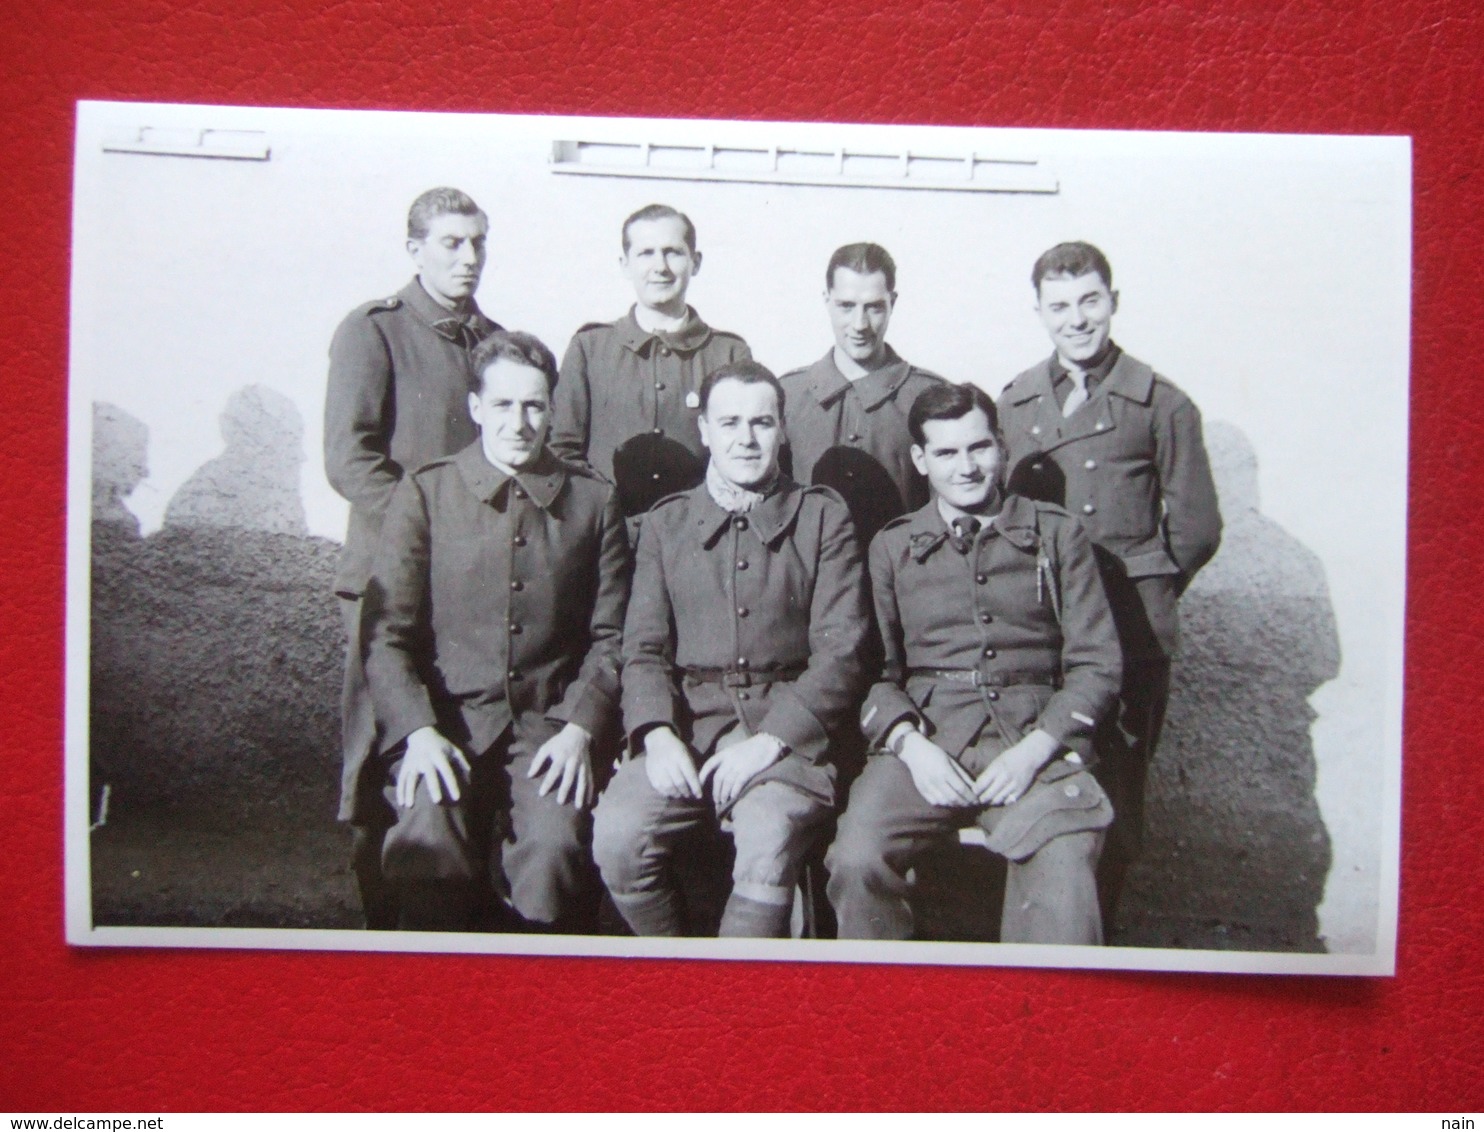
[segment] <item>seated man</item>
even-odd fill
[[[976,824],[988,832],[988,846],[1009,859],[1001,929],[1003,942],[1098,944],[1102,933],[1094,873],[1111,806],[1087,767],[1094,728],[1116,699],[1120,673],[1119,645],[1090,544],[1077,522],[1059,508],[1004,493],[1004,458],[992,401],[976,387],[944,385],[924,391],[909,411],[913,461],[927,477],[934,497],[926,506],[887,525],[870,546],[871,585],[886,656],[884,672],[863,706],[862,729],[877,750],[856,782],[827,860],[830,896],[843,938],[909,938],[913,927],[906,874],[922,851],[944,832]]]
[[[398,483],[386,516],[367,595],[368,679],[383,738],[380,757],[384,795],[397,816],[381,847],[384,875],[398,888],[400,929],[471,930],[491,898],[491,855],[496,852],[509,906],[524,925],[551,931],[590,927],[589,807],[595,795],[592,738],[616,721],[621,629],[626,604],[629,557],[624,522],[611,485],[559,461],[544,448],[557,365],[551,352],[530,334],[495,332],[472,352],[468,407],[480,439],[452,456],[426,465]]]
[[[739,361],[707,375],[700,389],[700,432],[711,457],[703,484],[661,502],[645,517],[624,638],[623,721],[636,756],[620,768],[596,809],[594,840],[596,862],[620,912],[637,935],[680,935],[682,928],[669,861],[679,837],[714,813],[736,841],[733,887],[719,928],[721,936],[786,936],[800,861],[834,810],[835,794],[829,747],[832,734],[849,722],[866,680],[863,656],[868,614],[860,556],[844,501],[829,488],[800,486],[778,472],[785,400],[775,375],[756,363]]]

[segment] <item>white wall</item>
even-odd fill
[[[709,322],[745,335],[760,360],[781,371],[814,360],[831,342],[821,300],[823,265],[838,244],[867,238],[887,245],[899,263],[899,303],[890,339],[902,355],[955,380],[973,380],[993,392],[1048,351],[1027,277],[1035,255],[1060,239],[1087,238],[1108,252],[1122,297],[1115,338],[1182,386],[1212,419],[1232,422],[1250,437],[1258,456],[1264,511],[1320,556],[1326,566],[1344,653],[1342,677],[1322,692],[1315,734],[1322,800],[1365,793],[1364,817],[1330,822],[1345,893],[1336,892],[1331,933],[1365,948],[1377,929],[1356,926],[1395,873],[1377,847],[1396,816],[1381,801],[1397,780],[1405,499],[1410,193],[1407,143],[1395,140],[695,124],[377,115],[111,105],[83,108],[78,141],[72,377],[75,402],[113,401],[150,427],[150,478],[129,500],[147,531],[156,527],[173,490],[222,447],[215,419],[232,390],[257,382],[288,395],[304,415],[309,446],[301,484],[311,532],[341,538],[346,508],[325,482],[317,449],[329,335],[356,303],[395,292],[411,275],[403,244],[406,205],[424,188],[447,183],[467,189],[491,214],[491,253],[478,301],[500,323],[539,334],[559,354],[581,322],[618,316],[632,299],[616,269],[620,219],[653,199],[680,206],[696,221],[705,262],[690,297]],[[1048,159],[1061,175],[1058,195],[1012,195],[629,180],[555,175],[545,162],[552,138],[722,136],[772,143],[808,137],[831,146],[890,135],[895,145],[1024,153]],[[268,130],[273,158],[263,163],[101,153],[98,139],[123,127],[176,124]]]

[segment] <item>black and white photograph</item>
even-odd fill
[[[1412,186],[1409,139],[336,111],[80,102],[76,127],[69,407],[66,790],[67,940],[74,945],[498,953],[1357,975],[1393,974],[1397,928],[1406,534]]]

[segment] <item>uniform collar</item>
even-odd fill
[[[1122,354],[1121,349],[1110,340],[1102,358],[1097,365],[1083,370],[1089,379],[1099,385],[1104,382]],[[1053,386],[1067,377],[1069,370],[1055,353],[1049,361],[1050,375]]]
[[[853,381],[843,375],[835,363],[833,348],[809,369],[809,387],[812,394],[821,406],[828,406],[853,387],[867,412],[873,410],[894,396],[911,373],[911,366],[899,357],[888,344],[885,364]]]
[[[480,501],[489,504],[493,504],[502,491],[513,479],[539,507],[549,510],[566,481],[568,473],[561,463],[546,449],[531,468],[520,471],[513,477],[491,464],[483,452],[481,442],[477,440],[457,454],[453,459],[467,486]]]
[[[1149,403],[1155,377],[1151,368],[1114,346],[1117,353],[1098,390],[1142,404]],[[1055,404],[1054,380],[1066,372],[1054,355],[1032,370],[1022,388],[1016,389],[1011,393],[1012,403],[1021,404],[1039,397],[1050,398],[1050,403]]]
[[[952,533],[934,497],[923,507],[911,513],[906,519],[909,553],[916,562],[922,563],[948,541]],[[1038,540],[1035,505],[1028,500],[1015,494],[1007,494],[1000,512],[989,523],[989,527],[1021,549],[1032,549]]]
[[[637,321],[634,307],[614,325],[622,343],[634,353],[645,354],[658,342],[682,353],[689,353],[701,349],[711,338],[712,330],[700,317],[694,309],[688,306],[686,320],[678,330],[671,332],[650,332],[641,327]]]
[[[462,312],[451,311],[437,303],[423,286],[419,278],[415,276],[398,294],[398,298],[422,321],[441,336],[453,342],[460,342],[460,327],[466,324],[473,328],[477,336],[481,337],[494,329],[495,325],[483,313],[472,296]]]
[[[805,489],[780,472],[774,491],[765,499],[744,515],[735,516],[718,505],[710,495],[704,483],[691,490],[691,496],[696,501],[694,523],[700,531],[703,547],[712,548],[733,519],[744,519],[755,528],[764,544],[774,545],[790,528],[801,505]]]

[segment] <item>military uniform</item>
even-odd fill
[[[836,490],[849,506],[861,546],[866,547],[885,523],[925,504],[930,496],[927,481],[914,467],[910,454],[912,440],[907,424],[910,407],[920,393],[945,379],[901,360],[889,347],[887,364],[852,381],[839,372],[832,350],[813,365],[788,372],[780,379],[786,394],[785,426],[787,442],[785,467],[799,482],[823,484]]]
[[[935,501],[885,527],[870,550],[871,586],[887,661],[862,710],[862,729],[878,750],[896,724],[907,719],[975,778],[1003,751],[1039,727],[1078,758],[1052,758],[1020,800],[1007,806],[964,808],[934,806],[919,793],[905,764],[889,753],[873,754],[854,786],[828,859],[830,893],[842,938],[908,938],[913,924],[905,875],[916,856],[945,831],[977,823],[988,832],[990,846],[1010,859],[1001,940],[1027,942],[1101,942],[1093,872],[1102,833],[1113,813],[1095,780],[1086,773],[1094,728],[1116,699],[1120,666],[1118,642],[1090,545],[1079,526],[1062,509],[1009,495],[1000,513],[971,539],[954,536]]]
[[[1124,654],[1124,675],[1118,710],[1109,716],[1098,737],[1100,773],[1119,813],[1103,863],[1104,912],[1111,914],[1126,870],[1142,842],[1145,777],[1162,729],[1169,689],[1170,663],[1178,648],[1178,598],[1198,570],[1213,556],[1219,544],[1222,524],[1197,409],[1183,391],[1113,345],[1100,365],[1088,371],[1088,400],[1066,417],[1061,409],[1073,384],[1056,356],[1020,374],[999,397],[998,410],[1011,464],[1011,490],[1064,506],[1083,523],[1095,547]]]
[[[786,743],[789,753],[750,782],[727,816],[737,847],[732,894],[722,926],[723,934],[777,934],[784,928],[800,858],[832,811],[836,796],[829,750],[832,735],[849,721],[867,677],[862,660],[868,613],[860,557],[845,504],[830,489],[802,486],[781,476],[771,495],[746,514],[730,514],[713,500],[705,484],[663,501],[645,518],[624,638],[623,725],[637,748],[650,727],[669,725],[702,762],[718,749],[760,732]],[[604,880],[628,923],[641,934],[680,934],[679,916],[666,865],[678,837],[709,816],[709,802],[663,797],[650,785],[642,754],[623,765],[600,801],[595,819],[594,852]]]
[[[749,360],[752,354],[740,336],[709,327],[691,307],[684,325],[675,332],[648,332],[638,325],[633,310],[614,323],[589,323],[580,328],[565,353],[555,397],[550,446],[559,456],[584,462],[617,485],[625,516],[639,516],[661,498],[699,483],[706,468],[706,455],[699,436],[699,385],[706,374],[730,362]]]
[[[360,784],[355,774],[376,741],[376,727],[365,679],[360,599],[369,573],[383,514],[403,472],[452,453],[472,442],[478,435],[467,409],[468,354],[475,342],[499,328],[471,302],[467,311],[458,315],[438,305],[415,278],[395,296],[358,307],[339,326],[331,342],[324,429],[325,468],[330,484],[352,504],[348,531],[335,584],[349,643],[342,701],[342,786],[339,817],[357,824],[356,867],[370,926],[385,926],[396,910],[384,906],[377,863],[381,831],[390,817],[379,802],[379,784]]]
[[[621,629],[628,592],[628,550],[625,527],[611,486],[544,453],[532,467],[512,477],[490,464],[477,441],[455,456],[426,465],[399,484],[389,508],[366,597],[368,650],[366,668],[381,730],[378,780],[390,801],[406,736],[430,725],[474,758],[470,785],[458,802],[437,804],[420,787],[412,807],[400,810],[382,848],[385,874],[390,879],[484,881],[497,811],[511,810],[502,858],[512,906],[526,921],[549,928],[575,912],[587,866],[588,815],[538,792],[526,773],[538,748],[570,721],[600,740],[617,719]]]

